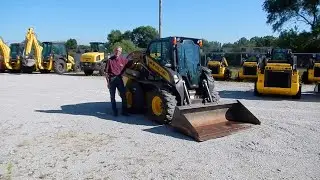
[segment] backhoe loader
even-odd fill
[[[310,60],[307,70],[308,71],[304,71],[301,78],[302,82],[306,84],[311,83],[320,82],[320,54],[314,54]]]
[[[160,124],[169,124],[182,133],[193,138],[197,141],[203,141],[228,135],[239,130],[250,127],[253,124],[260,124],[260,122],[240,101],[230,102],[224,102],[220,101],[219,93],[215,89],[214,80],[211,74],[211,70],[205,66],[200,59],[200,49],[202,46],[202,40],[193,38],[183,37],[166,37],[151,41],[146,51],[131,52],[128,56],[129,61],[124,72],[126,79],[125,84],[128,110],[132,113],[142,113],[147,112],[147,116],[152,120]]]
[[[259,58],[259,55],[255,54],[245,54],[245,55],[241,63],[241,67],[238,73],[237,80],[239,81],[248,79],[249,80],[256,80],[257,78],[257,74]]]
[[[212,74],[213,78],[217,79],[230,80],[231,76],[231,72],[230,69],[226,68],[228,67],[228,64],[226,58],[225,58],[223,53],[217,52],[211,54],[210,60],[208,63],[208,67],[212,72]]]
[[[10,69],[7,67],[11,73],[20,73],[21,71],[21,65],[23,50],[24,48],[22,43],[13,43],[11,44],[10,45],[10,56],[9,63],[11,67],[10,68]]]
[[[275,48],[267,53],[267,57],[264,57],[261,63],[259,63],[258,76],[257,80],[254,87],[254,94],[258,96],[263,94],[291,96],[291,97],[299,99],[301,98],[301,87],[299,75],[299,71],[297,69],[297,57],[293,55],[290,49],[281,49]]]
[[[90,42],[90,46],[91,48],[90,52],[87,52],[81,55],[80,64],[81,64],[81,68],[84,71],[85,75],[92,75],[95,70],[99,71],[100,76],[101,75],[104,75],[104,71],[106,63],[105,60],[106,55],[105,51],[106,49],[104,43],[100,42]]]
[[[43,51],[42,52],[42,58],[43,56],[42,63],[43,69],[39,69],[41,73],[48,73],[52,71],[53,71],[58,74],[63,74],[71,71],[78,72],[81,70],[80,67],[80,63],[76,61],[73,57],[68,54],[68,51],[66,46],[64,42],[42,42]]]
[[[3,60],[0,64],[2,64],[1,68],[0,66],[0,71],[5,72],[5,70],[9,70],[8,71],[13,73],[17,73],[21,71],[21,58],[23,50],[23,45],[20,43],[14,43],[10,44],[10,47],[9,47],[5,44],[1,38],[0,39],[0,51],[2,52],[3,56]]]
[[[25,47],[23,52],[22,61],[22,71],[26,73],[31,73],[34,71],[38,71],[41,69],[43,69],[41,60],[42,60],[42,48],[38,41],[35,33],[33,28],[28,28],[28,29],[25,40]]]

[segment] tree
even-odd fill
[[[208,52],[217,51],[215,50],[221,49],[221,43],[220,43],[216,41],[210,41],[210,42],[204,39],[203,42],[203,50],[205,53]]]
[[[282,31],[282,28],[288,21],[293,20],[303,22],[309,26],[311,31],[317,35],[320,31],[320,22],[319,21],[320,13],[319,9],[320,1],[318,0],[265,0],[263,4],[263,10],[267,12],[267,23],[272,25],[273,31]]]
[[[108,50],[110,53],[114,51],[112,50],[118,46],[121,46],[122,48],[123,53],[129,53],[136,50],[139,50],[139,48],[134,45],[136,44],[133,44],[133,42],[129,40],[122,40],[119,42],[117,42],[109,46],[108,45]]]
[[[147,48],[147,46],[150,42],[152,40],[157,38],[158,36],[158,31],[154,28],[150,26],[141,26],[134,29],[133,30],[131,34],[131,39],[133,43],[137,46],[141,48]]]
[[[132,32],[129,30],[125,31],[122,35],[122,39],[127,40],[131,40]]]
[[[73,50],[77,49],[77,41],[78,40],[74,39],[71,38],[67,40],[65,44],[68,49],[72,49]]]
[[[123,38],[122,34],[120,30],[112,30],[108,35],[107,39],[108,41],[108,45],[112,46],[114,44],[123,40]]]

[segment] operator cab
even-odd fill
[[[163,38],[152,41],[149,45],[146,51],[146,55],[163,67],[165,67],[174,71],[181,75],[186,82],[189,88],[194,88],[198,87],[199,83],[200,69],[201,58],[200,51],[200,46],[202,46],[202,40],[192,38],[178,37],[166,37],[168,38]]]
[[[270,53],[269,51],[267,55],[268,59],[268,62],[271,63],[287,63],[292,64],[292,51],[289,49],[272,49]]]
[[[100,42],[90,42],[91,53],[92,52],[105,52],[105,47],[104,43]]]
[[[11,56],[10,60],[16,61],[15,60],[19,59],[19,57],[21,57],[23,53],[23,45],[19,43],[12,43],[10,46],[10,58]]]
[[[45,42],[42,43],[43,51],[42,49],[42,54],[44,58],[45,59],[46,59],[53,55],[57,55],[65,57],[67,57],[67,51],[66,47],[64,43]]]

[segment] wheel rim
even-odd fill
[[[58,70],[61,72],[63,72],[63,68],[64,70],[63,65],[61,62],[58,66]]]
[[[159,116],[161,115],[163,111],[162,106],[162,101],[160,97],[156,96],[152,99],[152,110],[155,115]]]
[[[132,93],[128,91],[126,92],[127,106],[129,108],[133,107],[132,106]]]

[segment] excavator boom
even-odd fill
[[[9,61],[10,59],[10,48],[6,45],[1,37],[0,38],[0,50],[2,51],[4,60],[5,68],[11,70],[12,68]]]
[[[36,69],[43,69],[42,62],[42,52],[43,48],[42,47],[39,43],[35,34],[33,28],[29,28],[26,35],[25,42],[25,48],[23,54],[23,66],[32,67],[32,66],[36,66]],[[31,51],[33,47],[35,51],[34,55],[34,58],[31,57]]]

